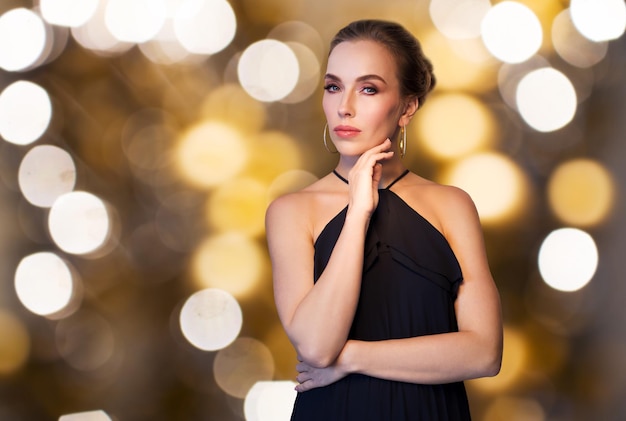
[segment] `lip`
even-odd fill
[[[354,127],[345,125],[339,125],[341,126],[337,126],[333,129],[336,134],[340,137],[344,138],[348,138],[353,137],[357,135],[362,131]]]

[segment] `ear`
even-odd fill
[[[409,97],[406,101],[403,114],[401,116],[399,122],[399,126],[407,126],[416,112],[419,107],[419,101],[417,97]]]

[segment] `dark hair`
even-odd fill
[[[434,87],[436,83],[432,63],[424,55],[419,41],[408,31],[402,26],[393,22],[381,20],[359,20],[351,23],[340,30],[331,41],[329,55],[338,44],[347,41],[369,40],[377,42],[385,46],[395,59],[397,66],[402,96],[417,97],[420,107],[424,102],[427,95]]]

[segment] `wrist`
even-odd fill
[[[359,209],[355,206],[351,206],[349,203],[346,215],[346,219],[344,224],[353,224],[356,226],[370,225],[369,224],[371,216],[371,212],[365,210]]]
[[[355,352],[358,345],[357,341],[353,340],[348,340],[344,346],[339,356],[338,361],[340,368],[345,374],[349,374],[357,372],[358,368],[356,364]]]

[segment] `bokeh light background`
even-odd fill
[[[475,420],[620,420],[626,418],[626,321],[624,280],[626,155],[626,40],[626,7],[622,0],[389,0],[288,0],[1,0],[0,13],[0,420],[283,420],[294,398],[295,354],[281,328],[274,307],[263,219],[267,203],[277,196],[309,184],[332,169],[337,159],[322,144],[321,80],[328,42],[337,29],[353,19],[377,17],[399,21],[418,36],[436,68],[439,85],[409,127],[407,165],[426,177],[465,188],[475,199],[483,224],[491,267],[502,297],[505,327],[505,355],[500,376],[467,382]]]

